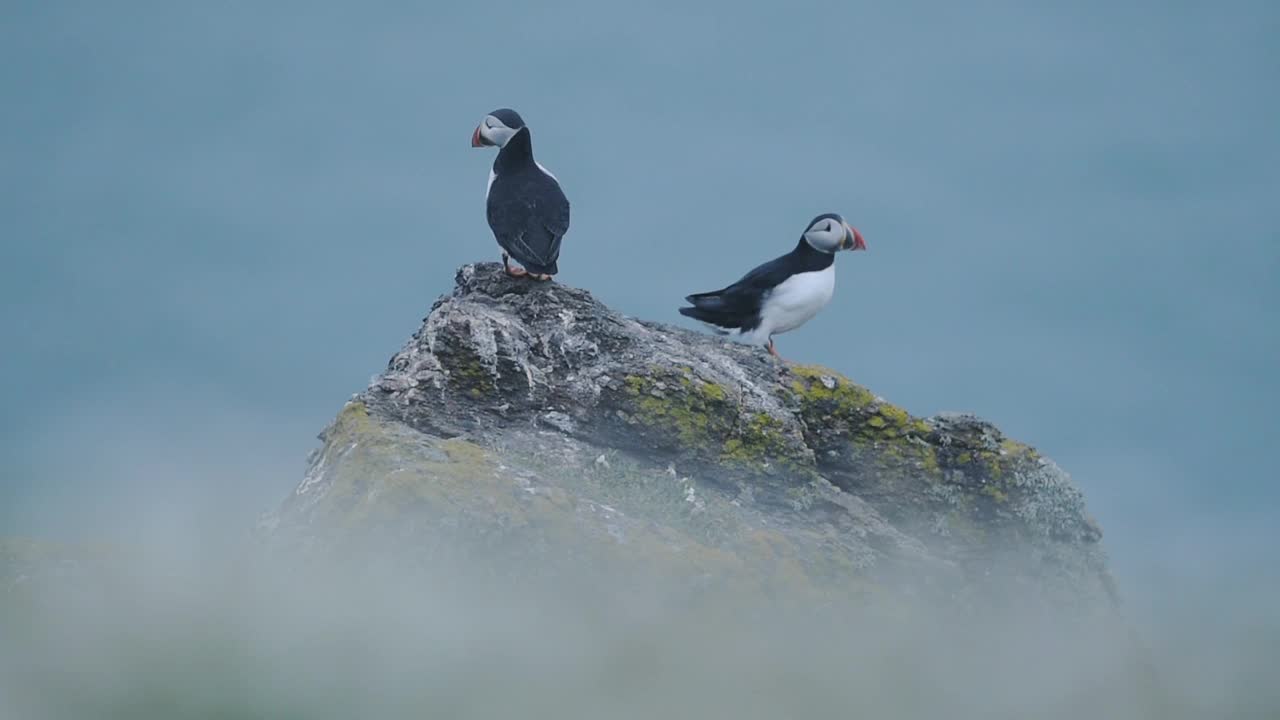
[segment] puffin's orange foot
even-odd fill
[[[512,267],[509,262],[509,255],[503,252],[502,259],[505,272],[512,277],[522,277],[528,275],[527,271],[523,268],[519,267]]]
[[[768,352],[775,357],[781,358],[775,347],[773,340],[770,338],[767,348]]]
[[[530,273],[529,276],[536,280],[541,281],[550,281],[552,278],[552,276],[548,274],[534,274]]]

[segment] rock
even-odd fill
[[[329,545],[380,531],[423,552],[462,546],[527,557],[543,565],[568,558],[617,568],[636,567],[795,592],[857,592],[870,587],[941,594],[960,600],[1024,595],[1087,605],[1110,602],[1111,584],[1098,528],[1070,477],[1050,461],[976,417],[956,413],[918,419],[828,368],[784,364],[758,349],[616,313],[579,288],[508,278],[494,262],[459,268],[453,293],[438,299],[418,330],[365,392],[351,400],[328,429],[303,481],[267,525],[271,533]]]

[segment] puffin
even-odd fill
[[[489,175],[486,197],[487,221],[500,247],[504,268],[508,275],[546,281],[558,272],[558,259],[562,240],[570,225],[570,205],[555,176],[534,159],[530,131],[519,114],[512,109],[502,108],[489,113],[473,131],[471,147],[497,146],[499,150]],[[512,257],[520,267],[511,266]]]
[[[689,295],[685,299],[692,306],[678,308],[682,315],[696,319],[720,334],[745,343],[766,346],[770,354],[779,357],[772,336],[796,329],[814,317],[832,298],[835,284],[834,263],[836,252],[843,250],[866,250],[866,244],[860,232],[849,225],[839,214],[827,213],[815,217],[808,225],[794,249],[753,269],[736,282],[720,290]]]

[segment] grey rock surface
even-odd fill
[[[1087,512],[1082,494],[1060,467],[976,417],[957,413],[918,419],[830,369],[784,363],[755,348],[615,313],[582,289],[507,277],[496,262],[459,268],[453,292],[437,300],[420,327],[368,389],[352,399],[324,434],[306,477],[269,523],[272,531],[323,545],[375,530],[424,552],[461,545],[528,557],[533,563],[592,562],[792,592],[860,592],[872,588],[935,593],[960,601],[988,602],[992,597],[1097,605],[1114,601],[1099,528]]]

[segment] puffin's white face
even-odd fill
[[[507,109],[501,109],[487,115],[473,133],[472,142],[473,147],[491,146],[504,147],[507,143],[524,124],[521,118],[514,111]]]
[[[806,242],[816,250],[827,253],[834,253],[840,250],[865,250],[866,246],[860,233],[849,225],[841,216],[834,214],[826,214],[813,219],[803,236]]]

